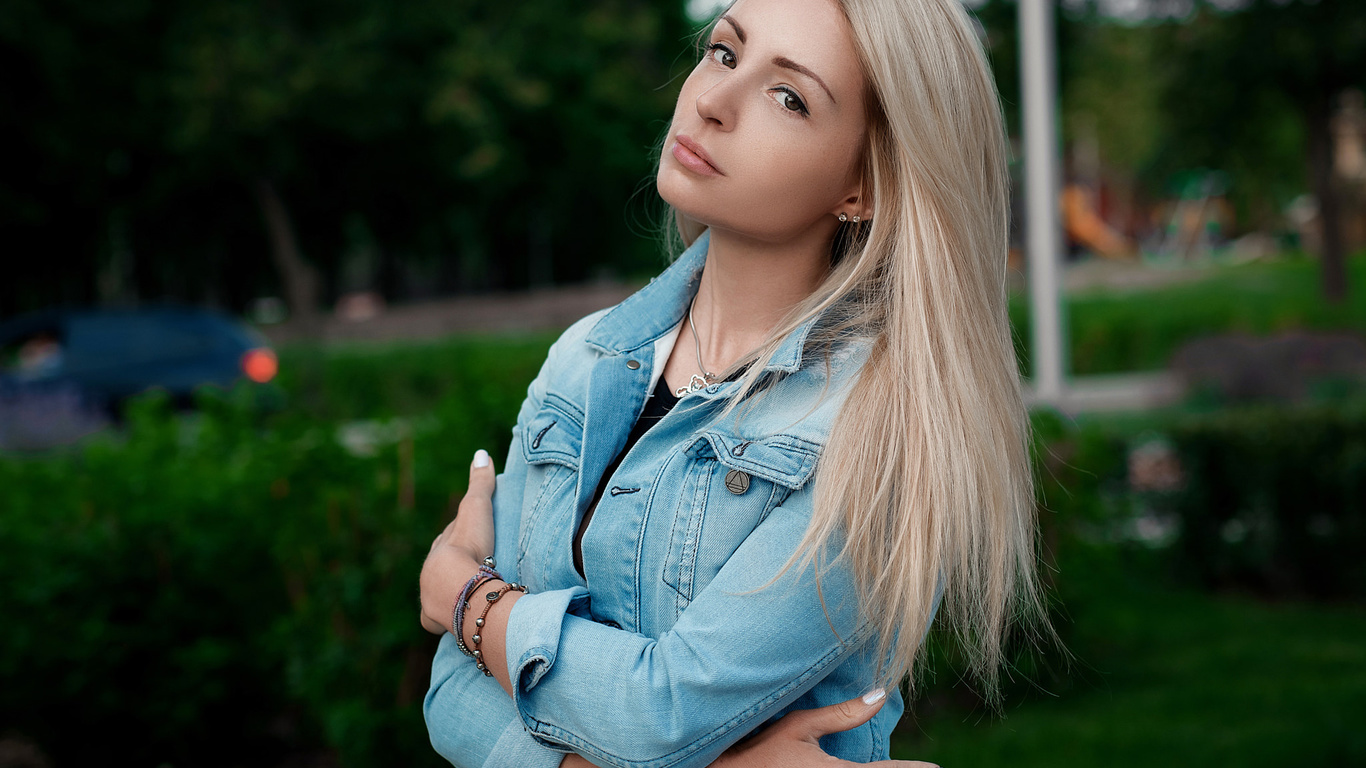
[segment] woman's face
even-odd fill
[[[704,55],[682,87],[658,170],[657,184],[660,195],[678,210],[706,225],[770,242],[782,242],[811,235],[830,237],[838,212],[868,214],[862,202],[848,201],[859,194],[858,163],[865,137],[864,84],[849,25],[834,0],[739,0],[714,28]]]

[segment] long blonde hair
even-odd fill
[[[834,423],[816,477],[814,514],[804,538],[784,569],[846,561],[878,634],[882,684],[894,684],[916,668],[938,587],[944,594],[937,621],[956,638],[989,700],[996,701],[1007,630],[1014,621],[1049,632],[1036,569],[1034,495],[1028,443],[1030,430],[1007,313],[1006,257],[1009,217],[1008,153],[1000,103],[984,52],[960,0],[836,0],[850,23],[867,85],[868,131],[863,163],[864,189],[872,193],[874,215],[851,236],[837,237],[833,268],[816,291],[788,315],[756,351],[735,364],[769,360],[786,336],[811,318],[821,317],[811,343],[828,348],[850,334],[873,339],[871,353]],[[696,223],[675,212],[675,232],[690,243],[700,231]],[[736,403],[758,386],[761,365],[751,365]],[[844,545],[832,554],[830,544],[842,535]]]

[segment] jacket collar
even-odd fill
[[[600,318],[585,339],[587,343],[609,354],[625,354],[653,342],[670,331],[683,320],[698,289],[708,250],[710,230],[703,233],[662,273],[643,288],[623,301]],[[764,370],[772,370],[790,373],[799,370],[807,337],[817,321],[813,318],[804,323],[789,334]]]

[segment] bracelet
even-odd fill
[[[482,584],[492,579],[502,579],[495,569],[496,562],[492,556],[488,556],[482,561],[477,572],[464,586],[458,596],[453,607],[451,630],[457,640],[457,646],[461,652],[468,656],[472,655],[463,640],[463,626],[464,610],[468,605],[468,596]]]
[[[453,622],[453,631],[457,638],[457,646],[467,656],[474,658],[473,654],[463,641],[463,626],[467,610],[469,606],[469,595],[477,593],[479,588],[491,581],[502,580],[501,574],[491,572],[481,572],[482,578],[474,584],[473,588],[463,593],[456,603]]]
[[[472,638],[473,652],[472,654],[476,661],[477,668],[487,676],[492,676],[492,672],[486,666],[482,658],[482,653],[479,647],[482,640],[480,632],[485,624],[487,616],[493,604],[510,591],[519,591],[523,593],[527,593],[527,587],[514,582],[505,584],[497,590],[489,592],[485,595],[486,603],[482,613],[476,620],[476,631]]]

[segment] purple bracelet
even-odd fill
[[[463,626],[464,610],[468,605],[468,597],[477,586],[491,579],[502,579],[494,567],[496,563],[493,557],[489,556],[481,563],[477,572],[466,584],[461,591],[454,604],[451,630],[457,640],[457,646],[461,652],[473,659],[473,655],[463,641]]]

